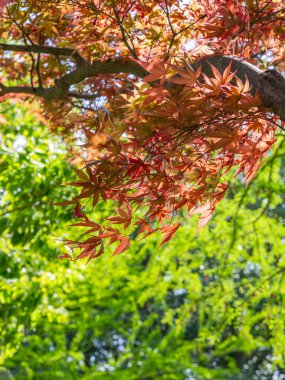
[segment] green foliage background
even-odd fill
[[[13,377],[18,380],[101,379],[135,380],[178,379],[285,379],[284,356],[285,230],[284,226],[285,206],[284,200],[285,180],[285,141],[283,136],[279,136],[274,148],[256,177],[246,189],[242,181],[234,181],[227,198],[221,202],[213,219],[196,237],[197,219],[186,220],[174,239],[164,246],[160,246],[161,236],[154,235],[144,240],[133,241],[130,251],[112,258],[110,252],[88,264],[56,259],[64,248],[61,240],[81,232],[68,226],[73,222],[72,211],[51,204],[72,197],[70,188],[60,185],[74,179],[74,173],[66,161],[66,147],[60,139],[47,132],[47,128],[25,109],[6,103],[1,105],[1,113],[8,121],[1,124],[0,177],[0,329],[0,379],[4,380]],[[102,203],[98,210],[105,211]]]

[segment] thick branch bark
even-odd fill
[[[255,94],[259,87],[259,76],[262,72],[260,69],[246,61],[244,61],[236,57],[226,56],[222,56],[214,55],[216,56],[207,57],[192,64],[192,66],[195,71],[201,66],[201,72],[209,77],[213,76],[212,70],[210,65],[212,65],[218,69],[221,74],[223,73],[229,64],[231,64],[231,72],[236,72],[236,76],[244,83],[247,78],[251,86],[251,90],[250,91],[251,95]]]
[[[132,74],[137,77],[143,78],[145,76],[149,74],[144,68],[134,61],[127,58],[122,57],[111,60],[103,61],[96,61],[91,64],[88,64],[80,66],[75,70],[65,75],[59,79],[55,81],[57,86],[70,86],[80,82],[87,78],[94,77],[100,74],[110,74],[123,73]]]
[[[201,64],[201,71],[208,76],[212,76],[211,64],[217,68],[222,73],[231,62],[231,71],[236,72],[236,76],[244,82],[247,78],[251,87],[250,92],[252,96],[258,91],[262,100],[262,106],[268,108],[272,109],[273,113],[279,116],[282,121],[285,121],[285,78],[275,70],[270,70],[263,72],[255,66],[247,62],[234,57],[226,56],[212,56],[197,62],[192,65],[193,69],[197,70]]]
[[[0,84],[0,96],[3,96],[10,93],[19,94],[34,94],[36,95],[35,91],[36,89],[31,88],[33,87],[25,86],[5,86],[2,84]]]
[[[281,120],[285,121],[285,80],[283,76],[275,70],[269,70],[262,73],[259,77],[259,90],[262,101],[265,106],[271,108],[274,112],[276,114],[280,116]]]
[[[76,50],[68,48],[60,48],[36,45],[20,46],[16,45],[0,44],[0,49],[9,51],[32,52],[72,57],[76,60],[76,69],[55,80],[55,85],[48,88],[13,87],[0,86],[0,95],[4,95],[10,93],[32,94],[43,98],[47,101],[55,99],[62,99],[74,96],[78,99],[80,94],[69,91],[70,87],[88,78],[97,76],[101,74],[111,74],[122,73],[131,74],[137,77],[142,78],[150,73],[146,70],[135,61],[131,59],[123,57],[105,61],[95,61],[91,64],[86,61]],[[227,67],[231,62],[231,71],[235,73],[238,78],[244,82],[247,78],[251,87],[250,92],[253,96],[258,90],[262,100],[262,106],[269,108],[283,120],[285,120],[285,79],[277,71],[263,72],[255,66],[247,62],[235,57],[214,55],[216,56],[207,57],[192,64],[193,69],[196,70],[201,66],[201,72],[210,77],[213,75],[211,65],[215,66],[222,74]],[[87,99],[93,96],[88,94],[82,94],[82,99]]]

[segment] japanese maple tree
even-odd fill
[[[59,1],[32,0],[28,1],[1,1],[0,47],[2,79],[0,90],[1,99],[25,99],[33,103],[40,102],[42,115],[49,120],[49,127],[71,140],[73,159],[79,179],[69,184],[80,189],[78,196],[64,203],[74,205],[75,225],[86,227],[88,236],[79,241],[67,241],[77,258],[94,258],[103,254],[106,243],[117,243],[114,254],[118,254],[129,248],[130,238],[140,235],[144,237],[159,229],[163,234],[162,243],[169,241],[180,226],[178,215],[181,209],[187,210],[190,215],[201,213],[198,230],[209,220],[218,202],[223,198],[233,176],[243,175],[247,183],[253,178],[259,167],[262,159],[275,141],[274,134],[277,127],[283,128],[285,117],[285,81],[281,73],[284,69],[285,53],[285,8],[280,0],[241,1],[237,0],[89,0],[63,0]],[[111,203],[113,212],[103,218],[94,220],[91,211],[101,199]],[[76,257],[65,253],[68,258]]]

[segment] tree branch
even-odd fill
[[[48,54],[58,56],[62,56],[74,58],[74,59],[78,65],[85,63],[86,61],[75,49],[69,48],[61,48],[49,46],[41,45],[16,45],[10,44],[0,43],[0,50],[9,51],[19,52],[38,53]]]
[[[208,57],[192,64],[192,68],[196,71],[200,65],[201,67],[201,72],[211,77],[212,75],[212,70],[210,64],[214,66],[222,73],[231,62],[231,72],[235,72],[237,77],[244,82],[248,80],[251,87],[250,92],[252,96],[258,91],[262,101],[262,106],[270,109],[284,121],[285,121],[285,78],[275,70],[270,70],[263,72],[255,66],[247,62],[235,57],[225,56],[211,56],[213,57]]]
[[[7,94],[13,94],[11,93],[18,94],[27,94],[41,96],[41,95],[39,92],[40,89],[38,88],[34,88],[27,86],[5,86],[2,84],[0,84],[0,96],[3,96]]]
[[[263,72],[260,69],[248,62],[235,57],[228,56],[214,55],[215,56],[206,57],[196,62],[191,65],[195,72],[201,65],[201,72],[207,76],[212,77],[213,73],[210,65],[212,65],[218,69],[222,75],[225,70],[231,63],[231,72],[235,72],[237,77],[244,83],[247,78],[251,87],[250,93],[253,95],[255,94],[259,87],[259,75]]]
[[[110,74],[123,73],[132,74],[137,77],[142,78],[150,73],[146,70],[135,61],[131,59],[124,57],[120,57],[112,60],[102,61],[96,61],[91,64],[82,65],[75,70],[63,76],[59,79],[55,81],[56,85],[70,86],[80,82],[87,78],[96,76],[102,74]]]
[[[91,64],[86,61],[76,50],[68,48],[60,48],[37,45],[32,45],[20,46],[16,45],[0,44],[0,49],[9,51],[32,52],[72,57],[76,60],[77,64],[76,69],[55,80],[55,85],[48,88],[32,88],[25,86],[20,87],[15,86],[9,87],[0,84],[0,96],[10,93],[27,94],[35,95],[41,97],[47,101],[55,99],[63,99],[71,97],[86,99],[91,99],[93,94],[82,94],[75,92],[69,91],[70,87],[88,78],[96,77],[101,74],[117,74],[122,73],[131,74],[137,77],[142,78],[149,74],[139,63],[132,59],[125,57],[121,57],[110,60],[102,61],[95,61]],[[268,107],[284,121],[285,119],[285,79],[277,71],[264,73],[258,68],[250,63],[235,57],[218,55],[206,57],[192,64],[192,69],[197,70],[201,65],[201,72],[209,77],[213,76],[211,65],[215,66],[222,74],[230,63],[231,65],[231,71],[244,83],[247,79],[251,87],[250,92],[252,96],[258,91],[261,97],[263,107]],[[167,82],[164,85],[169,86]]]

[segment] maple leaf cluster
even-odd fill
[[[209,73],[205,73],[197,63],[215,56],[231,56],[265,70],[270,63],[282,68],[284,64],[285,10],[280,0],[182,0],[106,0],[81,1],[77,0],[32,0],[4,1],[0,2],[1,13],[0,36],[0,59],[2,70],[0,100],[22,98],[41,105],[41,116],[47,119],[52,130],[62,135],[69,144],[71,160],[76,167],[78,179],[69,184],[79,189],[78,196],[64,203],[73,205],[75,218],[80,220],[73,225],[88,228],[81,240],[66,242],[75,254],[66,253],[63,257],[92,259],[103,254],[106,244],[117,244],[113,254],[119,254],[127,249],[132,238],[146,236],[158,230],[163,234],[162,243],[170,240],[180,226],[179,215],[185,210],[190,215],[201,214],[198,230],[210,219],[217,204],[224,196],[232,178],[238,176],[248,182],[254,177],[264,156],[273,143],[278,117],[263,108],[258,93],[246,75],[241,78],[231,64],[222,70],[212,65]],[[97,215],[95,206],[102,200],[112,207],[113,212],[103,218]]]
[[[159,229],[164,235],[162,244],[171,239],[181,224],[171,222],[183,207],[188,210],[189,215],[201,214],[198,231],[208,222],[217,204],[224,196],[229,184],[229,172],[231,177],[244,173],[246,184],[252,179],[258,170],[262,158],[274,142],[275,124],[267,118],[264,111],[258,111],[259,97],[249,95],[250,87],[248,81],[242,83],[231,71],[231,64],[222,74],[212,65],[213,77],[211,78],[194,71],[187,61],[174,65],[155,58],[152,63],[141,62],[142,66],[146,67],[150,74],[144,78],[145,84],[138,86],[134,94],[127,97],[128,104],[125,108],[125,127],[119,140],[112,138],[110,131],[110,119],[105,126],[103,121],[97,131],[87,133],[88,147],[97,158],[86,165],[86,170],[78,172],[80,179],[70,184],[82,188],[80,193],[73,201],[77,203],[92,199],[93,208],[100,198],[115,202],[115,214],[106,218],[99,224],[94,223],[80,210],[79,216],[83,221],[76,226],[92,227],[86,232],[94,235],[83,242],[68,241],[69,247],[82,249],[77,258],[87,257],[91,259],[104,253],[104,241],[109,238],[109,244],[120,242],[113,254],[121,253],[128,248],[133,234],[145,237]],[[159,81],[154,87],[148,83],[154,81]],[[169,91],[162,85],[168,82]],[[170,87],[181,84],[180,89]],[[163,225],[155,228],[157,222]]]

